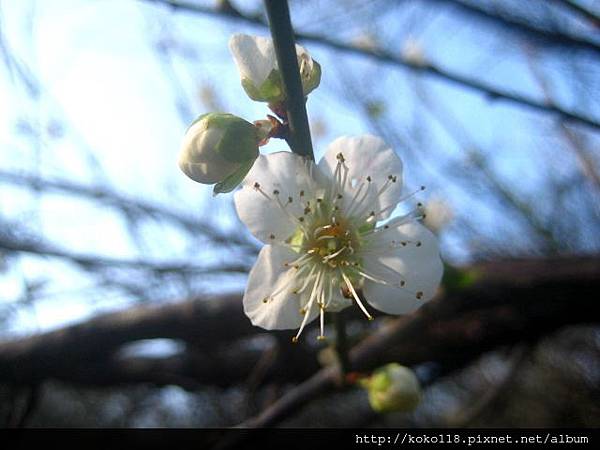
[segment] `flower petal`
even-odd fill
[[[366,252],[363,261],[365,271],[376,278],[382,279],[392,284],[406,283],[403,287],[394,287],[365,279],[363,291],[368,302],[377,309],[390,314],[402,314],[411,312],[433,297],[440,282],[443,271],[443,265],[439,255],[439,249],[436,237],[425,227],[415,221],[393,227],[383,232],[374,234],[373,241],[365,248]],[[405,246],[395,244],[406,242]]]
[[[284,263],[292,261],[297,258],[297,254],[281,246],[266,245],[260,252],[257,261],[249,274],[249,278],[243,300],[244,311],[254,325],[270,330],[281,329],[295,329],[299,327],[304,317],[300,312],[301,301],[305,301],[305,295],[301,297],[290,292],[298,286],[293,281],[297,270],[285,268]],[[318,308],[313,307],[308,321],[314,320],[318,312]]]
[[[370,135],[363,135],[356,137],[341,137],[332,142],[328,147],[325,154],[318,165],[322,172],[332,179],[338,162],[337,156],[341,153],[344,157],[348,172],[342,208],[347,209],[360,188],[352,209],[352,216],[367,214],[371,211],[382,212],[376,216],[377,221],[389,217],[395,206],[401,198],[403,165],[401,160],[392,149],[380,138]],[[390,181],[390,177],[394,177],[395,182]],[[369,176],[372,182],[366,181]],[[360,200],[360,206],[355,205]]]
[[[229,47],[242,78],[246,78],[252,81],[257,88],[261,86],[275,67],[276,69],[276,59],[272,40],[268,38],[259,36],[252,36],[244,34],[235,34],[230,38]]]
[[[245,179],[241,189],[235,193],[234,198],[237,213],[253,235],[265,243],[282,242],[291,236],[301,225],[299,218],[303,216],[307,206],[306,202],[314,200],[319,191],[317,181],[320,175],[311,161],[290,152],[279,152],[259,156]]]

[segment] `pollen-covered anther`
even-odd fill
[[[253,186],[253,187],[255,190],[259,190],[261,186],[258,182],[255,182]]]
[[[418,299],[422,299],[423,297],[423,293],[422,291],[418,291],[416,294],[416,298]]]
[[[345,161],[345,157],[344,159],[343,152],[342,154],[341,152],[336,155],[336,159],[342,163],[346,162]]]

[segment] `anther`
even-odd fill
[[[304,213],[305,215],[310,213],[311,212],[311,208],[310,207],[306,207],[304,210]]]
[[[266,298],[263,298],[262,302],[266,304],[267,302],[268,304],[268,297],[264,297]]]
[[[423,295],[423,292],[422,291],[418,291],[416,294],[416,298],[418,299],[422,299]]]
[[[288,203],[292,203],[293,202],[293,198],[291,197],[292,196],[288,197]]]
[[[420,247],[422,246],[422,242],[421,241],[417,241],[416,243],[416,247]]]
[[[305,191],[303,190],[301,190],[299,194],[300,197],[303,197],[305,195]]]
[[[279,195],[280,192],[278,190],[274,190],[273,193],[273,195]]]
[[[345,163],[345,159],[342,153],[341,152],[337,154],[336,157],[337,160],[343,163],[344,161]]]
[[[301,222],[304,222],[304,217],[300,217],[297,219]]]
[[[367,176],[366,179],[368,182],[371,182],[372,180],[371,176]]]
[[[344,197],[340,194],[337,194],[337,199],[341,199]]]
[[[389,229],[389,225],[384,225],[383,228],[385,229]]]
[[[257,182],[255,182],[253,187],[257,190],[260,189],[260,184]]]
[[[406,282],[403,280],[400,281],[400,286],[403,287],[405,286]]]
[[[316,199],[317,203],[320,203],[324,200],[322,198],[318,198]]]
[[[273,234],[270,234],[269,238],[272,240],[276,238],[277,237]]]
[[[295,336],[291,338],[291,342],[295,344],[298,342],[298,338]]]

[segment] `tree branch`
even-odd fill
[[[294,34],[292,27],[287,0],[265,0],[265,5],[279,69],[286,94],[285,106],[287,111],[287,119],[289,123],[289,142],[293,152],[306,157],[314,161],[314,156],[308,120],[305,104],[305,98],[300,76],[295,45]]]
[[[600,304],[594,300],[600,285],[600,258],[560,258],[546,260],[531,260],[484,263],[473,268],[479,279],[472,287],[458,291],[451,291],[426,305],[415,313],[395,321],[356,346],[350,354],[352,366],[356,371],[370,371],[389,362],[399,362],[409,367],[432,360],[453,368],[458,368],[494,347],[534,340],[563,326],[575,323],[600,323]],[[307,403],[335,387],[336,372],[331,367],[320,371],[308,380],[290,391],[265,411],[240,426],[245,427],[271,427],[291,416]]]
[[[482,94],[492,100],[501,100],[547,114],[554,114],[565,121],[580,124],[596,129],[600,129],[600,120],[575,111],[569,111],[558,105],[548,105],[542,101],[497,87],[491,85],[485,82],[437,66],[432,63],[417,64],[409,60],[382,49],[375,49],[371,50],[348,44],[321,35],[305,33],[295,33],[296,40],[318,44],[346,53],[370,58],[383,63],[403,68],[418,74],[428,75],[466,89]],[[224,11],[187,2],[171,0],[142,0],[144,1],[169,6],[176,10],[209,15],[241,21],[255,26],[266,27],[267,23],[259,17],[246,16],[238,12]]]
[[[50,191],[63,193],[96,201],[111,207],[128,212],[137,212],[169,221],[182,227],[189,231],[199,232],[205,235],[215,242],[226,244],[234,244],[249,250],[256,251],[258,247],[249,240],[231,233],[226,234],[217,228],[198,219],[180,212],[171,210],[153,203],[138,199],[134,199],[106,188],[88,186],[70,181],[64,180],[42,178],[36,175],[9,172],[4,170],[0,170],[0,182],[9,183],[17,186],[21,186],[31,189],[39,189],[45,192]]]
[[[174,262],[170,263],[158,262],[150,262],[144,259],[133,259],[117,258],[73,252],[61,249],[34,239],[26,239],[0,234],[0,249],[10,252],[25,253],[47,257],[63,259],[88,268],[109,267],[150,271],[160,274],[174,273],[193,274],[238,273],[248,273],[249,265],[239,264],[197,265]]]
[[[581,50],[590,52],[592,56],[600,56],[600,47],[597,43],[567,34],[550,31],[529,24],[516,18],[506,15],[496,13],[478,5],[481,3],[467,3],[462,0],[425,0],[432,3],[441,3],[450,5],[455,9],[473,17],[479,19],[486,21],[492,24],[519,34],[524,37],[533,42],[538,42],[553,47],[570,51],[579,51]],[[568,3],[562,0],[553,0],[563,4]],[[575,5],[569,3],[569,4],[572,9]]]

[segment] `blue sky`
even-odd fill
[[[226,44],[232,32],[260,32],[254,28],[199,15],[165,13],[165,9],[144,2],[115,0],[0,1],[3,39],[12,52],[39,77],[43,92],[34,100],[3,66],[0,76],[0,168],[89,183],[104,183],[132,197],[146,198],[223,223],[232,223],[230,197],[211,198],[209,187],[199,185],[182,176],[175,163],[180,139],[189,121],[207,110],[199,89],[217,88],[223,109],[251,120],[264,117],[266,106],[246,100]],[[527,125],[540,117],[501,102],[492,104],[481,96],[429,80],[422,86],[430,96],[445,106],[460,123],[475,125],[468,130],[477,144],[494,149],[493,164],[509,183],[525,191],[537,189],[539,160],[531,155],[548,143],[546,121],[536,128]],[[126,225],[114,211],[58,194],[37,197],[0,183],[0,211],[5,217],[22,222],[66,248],[115,257],[135,257],[141,253],[126,232]],[[14,267],[0,276],[0,302],[11,302],[20,295],[24,280],[48,279],[47,295],[30,310],[23,309],[8,331],[23,332],[48,328],[127,304],[131,299],[109,290],[95,293],[98,298],[86,299],[92,281],[67,264],[25,257]],[[486,80],[498,81],[516,91],[540,95],[518,52],[519,48],[472,29],[462,28],[459,20],[450,14],[435,18],[420,39],[426,55],[440,65],[455,70],[474,70]],[[312,94],[308,106],[310,118],[327,124],[326,133],[315,137],[317,157],[337,135],[365,133],[369,128],[352,107],[336,98],[335,66],[341,57],[316,44],[307,47],[323,67],[323,86]],[[407,94],[414,86],[394,69],[379,67],[360,58],[347,58],[352,69],[373,71],[369,83],[387,82],[394,96],[398,128],[407,127],[417,117]],[[185,260],[207,255],[189,244],[180,233],[169,228],[147,226],[144,230],[144,256],[158,260]],[[460,214],[469,214],[475,201],[453,186],[446,186],[434,168],[414,170],[408,157],[406,167],[408,188],[425,184],[434,187],[427,195],[448,198]],[[457,144],[440,128],[432,127],[432,139],[445,155],[460,154]],[[19,122],[38,123],[38,140],[19,131]],[[477,220],[481,227],[497,219],[479,204]],[[157,44],[170,47],[169,65],[156,52]],[[65,126],[62,136],[53,136],[50,124],[59,122]],[[284,150],[282,142],[272,142],[264,151]],[[443,250],[461,254],[449,238]],[[557,95],[569,102],[568,94],[557,82]],[[243,286],[243,279],[230,283],[231,288]],[[382,23],[382,33],[393,23]],[[449,29],[458,29],[456,33],[442,33]],[[542,144],[533,149],[532,141]]]

